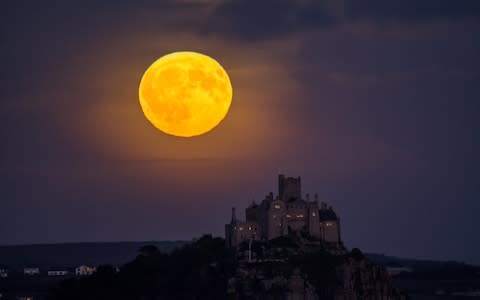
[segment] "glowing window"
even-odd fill
[[[277,209],[280,209],[282,207],[278,204],[276,204],[273,206]]]
[[[287,218],[291,218],[291,215],[289,214],[286,215]]]
[[[316,214],[315,211],[314,213],[313,211],[312,216],[314,216],[315,218]]]
[[[243,229],[243,227],[240,227],[240,231],[244,230]]]
[[[252,227],[250,226],[247,228],[250,230],[252,230]]]
[[[298,216],[297,214],[297,218],[302,218],[305,216],[303,214],[299,214]]]

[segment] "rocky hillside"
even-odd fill
[[[305,247],[299,240],[284,238],[265,244],[258,244],[251,248],[256,251],[250,256],[255,258],[248,261],[248,252],[243,244],[239,252],[240,261],[235,275],[228,280],[228,299],[340,299],[344,300],[371,299],[406,299],[407,296],[394,287],[384,267],[370,261],[357,249],[349,251],[342,247],[336,247],[325,245],[317,247]]]

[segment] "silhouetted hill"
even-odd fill
[[[154,245],[163,252],[168,252],[189,242],[185,241],[146,241],[144,242],[102,242],[80,243],[46,244],[23,245],[9,246],[0,246],[0,266],[5,266],[11,269],[20,269],[26,266],[33,266],[42,268],[63,267],[75,267],[83,264],[96,266],[106,264],[117,265],[121,265],[135,258],[138,253],[138,249],[146,245]]]
[[[420,272],[436,270],[441,269],[479,269],[479,266],[475,266],[466,264],[462,262],[454,261],[444,261],[430,260],[412,259],[402,258],[380,254],[369,253],[365,255],[372,261],[390,267],[408,267],[412,269],[412,271]]]
[[[139,242],[81,243],[10,246],[0,246],[0,264],[14,270],[30,265],[45,269],[55,267],[73,267],[83,264],[101,266],[95,275],[81,279],[70,277],[51,278],[46,276],[24,277],[19,274],[0,280],[0,289],[7,295],[39,295],[44,298],[50,288],[55,287],[53,299],[140,299],[157,296],[161,299],[193,299],[193,295],[204,294],[210,299],[228,299],[227,295],[245,295],[253,293],[260,299],[268,299],[268,295],[295,293],[299,295],[322,294],[326,300],[343,288],[343,294],[388,296],[394,299],[404,299],[405,291],[415,299],[438,297],[447,300],[456,295],[476,295],[480,289],[480,268],[455,262],[407,259],[375,254],[363,255],[357,248],[335,256],[324,250],[303,253],[304,249],[295,244],[272,240],[269,246],[259,242],[254,243],[252,250],[260,260],[253,263],[246,263],[242,248],[237,255],[232,256],[223,239],[206,236],[193,241],[161,241]],[[384,268],[375,263],[393,267],[407,266],[411,271],[389,278]],[[117,273],[114,268],[105,265],[121,266]],[[269,256],[260,258],[259,251]],[[286,250],[291,250],[287,256],[283,255]],[[399,293],[395,286],[404,292]]]
[[[100,266],[92,276],[67,279],[49,289],[49,300],[102,299],[153,299],[182,299],[186,300],[201,299],[256,299],[381,299],[404,300],[408,297],[395,287],[390,280],[384,267],[372,263],[365,258],[359,249],[330,252],[330,248],[322,247],[310,248],[303,244],[303,240],[290,236],[268,242],[255,241],[256,247],[249,256],[263,257],[257,260],[245,260],[242,247],[228,248],[224,239],[206,235],[168,254],[160,251],[151,245],[142,247],[135,259],[125,264],[118,270],[109,266]]]

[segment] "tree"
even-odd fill
[[[139,251],[138,249],[139,255],[146,256],[155,256],[160,254],[161,253],[159,249],[156,246],[152,245],[147,245],[140,247]]]

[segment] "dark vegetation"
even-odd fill
[[[132,261],[123,266],[118,272],[111,266],[99,267],[96,273],[88,278],[67,280],[51,290],[49,299],[93,299],[127,299],[131,300],[138,299],[226,299],[227,281],[235,270],[236,264],[233,253],[226,247],[223,239],[207,235],[170,253],[161,252],[156,246],[144,246],[140,248],[138,256]]]
[[[163,252],[153,245],[144,245],[138,251],[138,256],[132,261],[126,264],[118,270],[110,266],[100,266],[95,274],[87,278],[66,280],[51,290],[49,299],[53,300],[62,299],[131,299],[228,299],[227,290],[229,278],[234,277],[238,266],[237,258],[239,253],[235,253],[233,249],[225,247],[225,240],[207,235],[170,253]],[[346,257],[332,255],[322,250],[309,253],[302,253],[298,252],[299,245],[289,237],[281,237],[266,243],[253,243],[252,248],[258,258],[266,254],[264,258],[283,258],[282,262],[266,261],[250,266],[263,271],[267,277],[282,276],[289,277],[297,270],[307,275],[313,286],[318,287],[317,291],[326,295],[331,295],[338,284],[335,269]],[[280,287],[275,286],[268,292],[270,296],[278,292],[279,298],[285,291]],[[364,258],[359,250],[354,250],[350,255],[359,259]],[[240,247],[239,252],[247,250],[249,244],[245,244]],[[257,286],[259,293],[261,287]]]
[[[343,258],[338,256],[335,256],[323,251],[316,252],[310,253],[304,255],[291,257],[289,261],[293,267],[297,267],[308,276],[308,280],[316,287],[317,294],[322,298],[329,298],[328,296],[333,294],[335,288],[340,284],[337,280],[336,267],[342,262]]]

